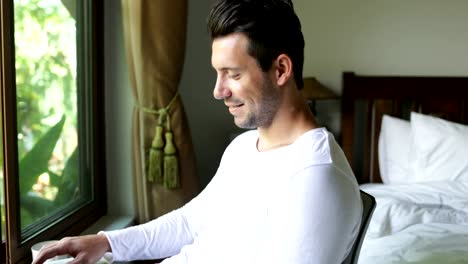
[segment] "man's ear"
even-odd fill
[[[291,59],[288,55],[284,54],[280,54],[276,59],[274,62],[275,68],[275,76],[277,85],[282,86],[287,83],[290,78],[292,77],[293,73],[293,68]]]

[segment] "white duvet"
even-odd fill
[[[447,181],[394,185],[372,184],[361,185],[361,189],[373,195],[377,201],[377,205],[370,223],[362,246],[359,260],[360,264],[392,263],[468,263],[468,182]]]

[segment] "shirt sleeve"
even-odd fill
[[[271,223],[272,237],[269,244],[272,260],[276,263],[293,263],[297,264],[314,263],[341,263],[349,253],[358,233],[362,214],[362,206],[358,186],[333,165],[319,165],[310,167],[298,173],[284,184],[283,193],[278,196],[275,202],[278,206],[270,213],[275,214]]]
[[[185,245],[192,244],[194,240],[200,231],[205,228],[207,222],[206,220],[214,210],[213,208],[216,204],[216,196],[223,192],[222,174],[220,167],[211,181],[199,195],[182,207],[147,223],[119,230],[103,232],[108,238],[112,251],[112,257],[114,261],[126,261],[164,258],[178,254]]]
[[[174,254],[177,254],[182,246],[189,243],[193,240],[190,230],[188,228],[187,223],[181,209],[178,209],[147,223],[119,230],[103,232],[108,238],[112,251],[113,261],[127,261],[139,259],[155,259],[164,258]]]

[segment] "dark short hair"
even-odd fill
[[[249,41],[248,54],[256,59],[261,69],[265,72],[271,68],[273,60],[277,58],[280,54],[286,54],[291,58],[293,66],[294,78],[298,88],[302,90],[303,84],[302,76],[304,57],[304,38],[301,29],[301,24],[294,10],[291,0],[218,0],[214,4],[212,9],[208,17],[207,24],[211,40],[228,35],[232,33],[243,33],[248,37]]]

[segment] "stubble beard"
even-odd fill
[[[266,74],[265,74],[263,78],[263,83],[261,87],[261,100],[255,109],[251,109],[243,120],[235,120],[236,125],[241,128],[248,129],[254,129],[260,127],[269,127],[272,123],[275,116],[278,110],[278,106],[280,101],[279,91],[275,88],[273,84]]]

